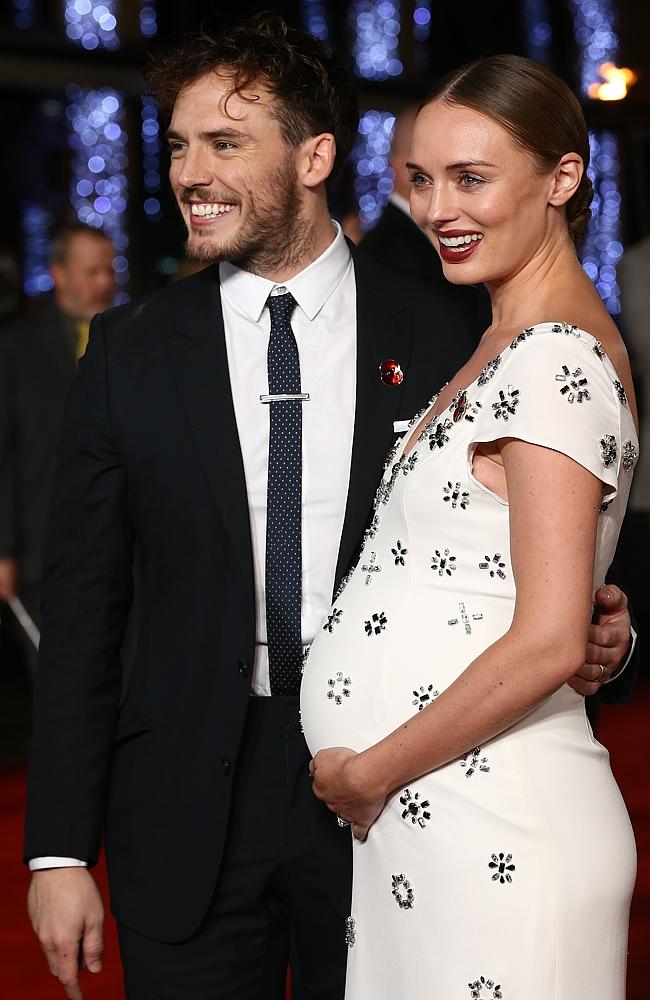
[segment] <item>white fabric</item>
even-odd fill
[[[298,302],[290,322],[299,350],[302,390],[311,396],[303,405],[302,644],[309,644],[331,601],[348,490],[356,397],[356,288],[351,254],[338,224],[336,238],[317,260],[283,285]],[[223,314],[230,376],[247,487],[253,547],[257,620],[255,661],[253,667],[252,692],[257,695],[270,695],[264,592],[269,422],[269,407],[259,402],[260,395],[268,393],[267,364],[270,318],[265,303],[276,283],[225,263],[220,265]]]
[[[29,870],[33,871],[51,868],[80,867],[87,867],[87,863],[78,859],[63,857],[58,857],[53,856],[49,857],[40,857],[29,860]]]
[[[594,739],[586,719],[584,699],[566,684],[511,729],[393,794],[365,843],[354,842],[354,880],[346,1000],[372,1000],[432,996],[465,1000],[624,1000],[628,916],[635,869],[634,839],[627,812],[610,770],[607,750]],[[402,455],[408,432],[389,464],[378,493],[376,513],[358,563],[312,645],[303,676],[301,707],[304,732],[312,753],[333,745],[362,750],[378,742],[449,686],[478,655],[508,630],[516,596],[510,557],[508,504],[472,477],[471,458],[476,442],[512,436],[563,452],[598,476],[612,504],[599,515],[594,586],[602,582],[615,548],[632,476],[629,460],[637,438],[629,409],[616,392],[616,374],[590,335],[562,324],[543,324],[523,333],[467,390],[467,410],[435,417],[408,457]]]

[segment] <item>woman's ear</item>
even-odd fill
[[[560,160],[553,172],[551,190],[549,197],[549,204],[556,206],[561,206],[567,203],[577,190],[584,172],[583,159],[576,153],[571,152],[564,155]]]

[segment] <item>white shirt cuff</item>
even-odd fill
[[[34,871],[51,868],[82,867],[87,867],[87,862],[72,858],[48,856],[31,859],[28,863],[30,871]]]
[[[634,629],[631,626],[631,638],[629,652],[623,664],[616,673],[609,677],[605,683],[610,683],[620,678],[627,667],[633,655],[637,639],[637,635]]]

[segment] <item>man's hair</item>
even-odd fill
[[[80,222],[73,222],[56,227],[51,236],[50,262],[57,264],[65,263],[69,250],[71,241],[76,235],[85,234],[95,238],[106,240],[110,243],[110,237],[103,230],[95,228]]]
[[[263,12],[238,25],[229,25],[213,35],[203,32],[177,47],[154,57],[147,71],[147,82],[163,113],[169,115],[179,94],[184,87],[213,72],[224,72],[233,78],[231,92],[245,99],[244,91],[251,85],[263,84],[274,97],[273,115],[278,120],[284,140],[294,147],[313,136],[323,133],[333,133],[336,143],[336,157],[333,174],[337,174],[352,147],[358,124],[358,108],[352,75],[340,61],[328,53],[320,41],[308,33],[291,27],[277,14]]]

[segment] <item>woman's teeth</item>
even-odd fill
[[[450,248],[460,248],[464,249],[468,244],[482,240],[484,234],[478,233],[472,233],[459,236],[447,237],[438,234],[438,238],[443,246]]]
[[[222,203],[193,203],[191,206],[191,214],[194,216],[211,216],[228,213],[236,206],[232,204]]]

